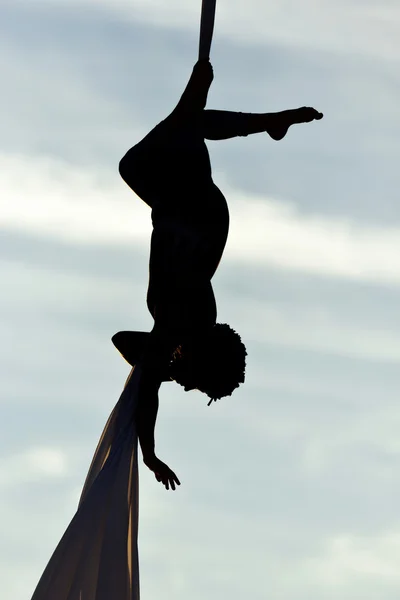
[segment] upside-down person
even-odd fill
[[[213,71],[209,59],[197,61],[184,92],[175,109],[121,159],[118,170],[128,186],[152,209],[152,228],[147,305],[155,323],[151,333],[120,332],[113,337],[114,343],[132,366],[140,359],[142,369],[137,412],[138,435],[145,463],[168,490],[180,483],[174,472],[155,455],[154,432],[158,408],[158,391],[163,381],[174,380],[184,386],[185,391],[197,389],[205,393],[211,402],[231,394],[244,380],[246,349],[238,334],[226,324],[217,324],[217,309],[211,282],[222,256],[229,231],[229,213],[225,198],[213,181],[210,160],[205,139],[219,140],[265,132],[274,140],[282,140],[292,125],[321,119],[323,115],[314,109],[306,107],[274,113],[258,114],[205,109],[209,89],[213,79]]]

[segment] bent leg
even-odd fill
[[[213,70],[209,61],[205,60],[199,60],[195,65],[187,85],[173,113],[183,113],[192,114],[204,109],[206,105],[208,93],[213,79]]]

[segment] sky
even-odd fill
[[[182,484],[175,492],[165,490],[140,460],[139,550],[141,598],[261,600],[397,600],[400,592],[400,440],[400,372],[400,207],[398,202],[400,133],[400,7],[393,0],[283,0],[279,2],[218,0],[211,59],[215,74],[206,107],[247,112],[272,112],[307,105],[325,113],[323,121],[292,127],[284,141],[276,143],[265,134],[208,143],[214,179],[227,198],[231,219],[229,240],[213,284],[218,306],[218,320],[238,330],[248,350],[246,381],[233,395],[207,407],[208,398],[197,391],[187,393],[173,382],[162,387],[156,433],[156,454],[175,471]],[[102,429],[121,392],[129,369],[110,341],[118,330],[150,330],[153,323],[145,305],[151,223],[149,208],[119,179],[118,163],[123,154],[175,107],[197,59],[201,0],[29,0],[0,0],[0,114],[0,263],[2,286],[0,297],[0,577],[4,599],[29,599],[48,561],[73,516]]]

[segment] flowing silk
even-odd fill
[[[135,417],[141,368],[138,363],[130,372],[122,393],[105,426],[97,446],[83,489],[77,511],[55,550],[33,594],[32,600],[140,600],[137,538],[138,534],[138,463],[137,458],[138,438]]]
[[[200,29],[199,52],[199,60],[204,59],[209,59],[212,40],[214,27],[216,6],[216,0],[202,0]]]

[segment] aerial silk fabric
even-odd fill
[[[105,426],[97,446],[83,489],[77,511],[47,565],[31,600],[140,600],[137,538],[138,534],[138,512],[139,500],[137,452],[138,440],[135,416],[141,367],[138,363],[131,371],[122,393]]]
[[[205,59],[209,59],[213,34],[215,18],[216,4],[216,0],[202,0],[201,18],[200,27],[199,56],[199,60]]]

